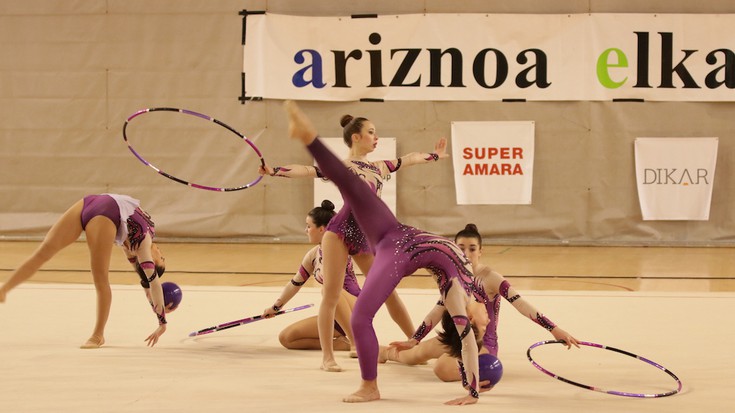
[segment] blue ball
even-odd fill
[[[182,299],[182,291],[180,287],[176,284],[172,282],[164,282],[160,285],[162,285],[165,307],[170,309],[171,311],[177,308],[180,303]]]
[[[498,358],[490,354],[481,354],[479,357],[479,369],[480,381],[490,380],[490,386],[483,386],[483,388],[491,388],[497,384],[500,380],[502,378],[503,370],[502,364]]]

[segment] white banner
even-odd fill
[[[314,187],[314,206],[320,205],[323,200],[327,199],[334,203],[337,211],[343,206],[343,200],[339,191],[335,185],[330,181],[316,180]],[[396,138],[388,138],[380,136],[377,148],[367,157],[372,161],[397,159],[396,154]],[[390,179],[384,182],[381,197],[395,215],[396,213],[396,178],[395,173],[390,175]],[[349,149],[345,144],[343,138],[320,138],[325,145],[341,159],[347,159],[349,156]]]
[[[451,122],[452,142],[452,153],[455,181],[457,205],[485,204],[531,204],[534,156],[534,121],[505,121],[503,122]]]
[[[386,15],[370,18],[294,16],[265,14],[247,16],[243,71],[245,78],[243,97],[337,101],[368,99],[399,100],[492,100],[519,99],[548,101],[634,99],[661,101],[735,101],[735,14],[565,14],[561,15],[493,14],[426,14]]]
[[[635,143],[635,156],[637,185],[643,220],[708,220],[709,216],[713,184],[714,180],[718,146],[718,138],[636,138]]]

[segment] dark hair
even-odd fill
[[[453,320],[449,312],[445,310],[442,316],[442,320],[441,320],[443,331],[437,333],[437,335],[439,342],[448,348],[448,354],[453,357],[461,359],[462,355],[462,342]],[[477,342],[478,350],[481,348],[483,342],[475,325],[471,323],[471,327],[474,333]]]
[[[343,139],[346,145],[351,148],[352,146],[352,134],[360,134],[364,123],[369,120],[363,117],[354,117],[348,114],[341,116],[340,124],[343,128]]]
[[[467,238],[474,238],[478,239],[480,246],[482,246],[482,237],[480,234],[476,225],[472,223],[468,223],[464,229],[458,232],[455,236],[454,240],[456,242],[458,238],[462,237]]]
[[[327,200],[323,200],[320,206],[314,208],[306,215],[312,218],[312,220],[317,227],[321,227],[326,226],[334,215],[336,215],[335,209],[335,205],[331,201]]]
[[[141,286],[144,288],[150,288],[149,282],[147,280],[147,276],[142,268],[136,260],[135,266],[135,270],[139,276],[141,280]],[[155,270],[159,278],[162,278],[166,268],[160,265],[155,265]]]

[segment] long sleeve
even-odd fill
[[[444,302],[440,299],[435,306],[427,315],[417,329],[412,338],[419,342],[429,334],[440,321],[445,310]]]

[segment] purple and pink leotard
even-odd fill
[[[538,311],[527,302],[517,292],[510,296],[511,286],[507,280],[503,280],[499,286],[499,292],[490,296],[485,289],[484,285],[480,279],[475,279],[474,297],[479,302],[484,303],[489,317],[489,322],[483,340],[483,346],[487,349],[489,353],[497,357],[499,348],[497,330],[501,298],[504,298],[520,312],[528,317],[534,322],[550,332],[556,325],[549,319]]]
[[[345,165],[320,142],[317,138],[307,147],[325,175],[337,185],[347,206],[351,208],[355,219],[373,250],[375,258],[353,311],[352,324],[363,380],[374,380],[377,376],[377,363],[379,347],[372,321],[378,310],[394,290],[403,277],[410,275],[420,268],[427,269],[435,275],[440,290],[444,297],[451,287],[453,279],[457,279],[468,296],[474,287],[471,265],[457,245],[450,240],[400,223],[387,206],[376,194],[376,187],[345,170]],[[477,396],[477,377],[473,377],[470,385],[473,396]],[[466,360],[473,365],[471,371],[477,371],[477,360]]]
[[[323,284],[322,267],[322,250],[319,244],[306,253],[298,272],[302,281],[297,281],[298,285],[303,285],[310,277],[313,273],[315,279],[319,284]],[[361,290],[354,270],[352,259],[349,259],[345,270],[343,289],[355,297],[359,296]]]
[[[329,231],[334,233],[340,238],[347,248],[349,255],[354,255],[372,252],[363,232],[357,223],[352,213],[352,208],[346,203],[330,221],[326,228]],[[400,163],[395,164],[391,161],[386,160],[374,162],[368,162],[353,160],[343,162],[352,172],[370,185],[374,189],[379,198],[382,191],[383,182],[390,178],[390,174],[397,171],[400,167]],[[323,175],[319,169],[317,175]]]
[[[146,234],[155,235],[155,226],[149,215],[140,208],[140,201],[129,196],[116,194],[102,194],[100,195],[89,195],[84,198],[81,219],[82,228],[85,229],[90,220],[97,216],[104,216],[111,220],[117,229],[115,240],[116,245],[122,245],[124,241],[128,240],[133,250],[144,240]]]
[[[323,284],[322,268],[323,262],[321,245],[317,245],[306,253],[296,276],[292,279],[291,283],[299,289],[310,277],[313,273],[315,279],[319,284]],[[343,288],[346,292],[355,297],[359,296],[361,289],[354,270],[352,258],[348,258],[347,265],[345,269],[345,274]],[[334,326],[336,331],[343,336],[347,335],[342,327],[335,319]]]

